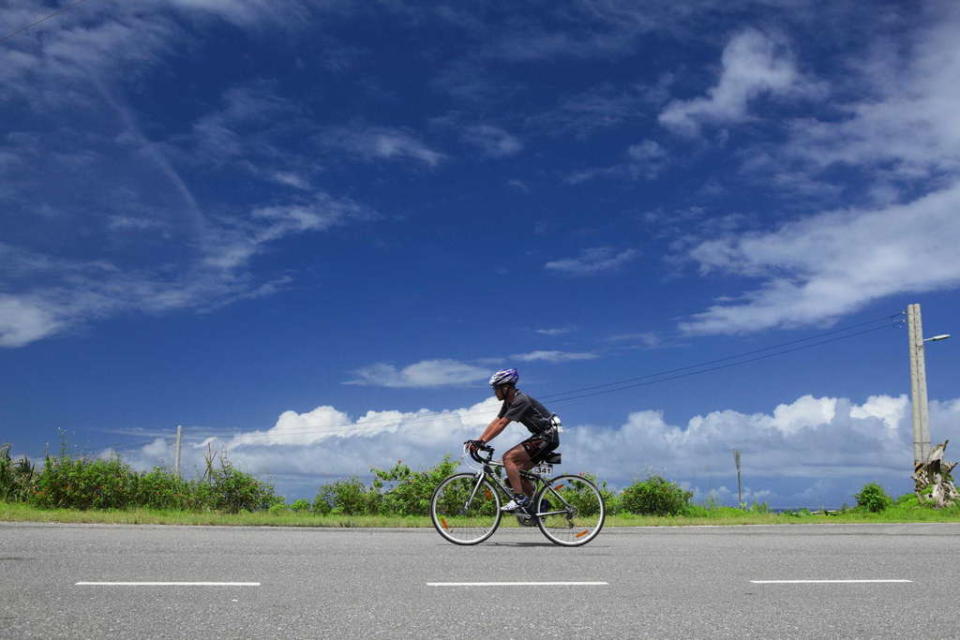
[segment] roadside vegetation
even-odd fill
[[[430,527],[429,504],[434,488],[459,465],[448,457],[430,469],[416,471],[399,462],[388,470],[372,469],[373,479],[368,485],[356,478],[323,484],[312,501],[301,499],[289,504],[268,484],[234,468],[224,456],[208,455],[206,469],[197,480],[185,480],[162,468],[140,473],[118,458],[102,459],[76,458],[65,454],[47,456],[39,469],[27,458],[11,459],[8,447],[0,447],[0,521],[76,522],[138,524],[242,525],[330,527]],[[607,526],[708,525],[815,523],[960,521],[960,505],[937,510],[919,502],[911,493],[894,500],[876,483],[867,484],[853,497],[857,504],[834,511],[808,510],[774,513],[763,503],[741,508],[692,503],[692,493],[656,474],[636,482],[617,493],[600,483],[608,513]],[[505,526],[515,526],[514,518],[504,518]]]

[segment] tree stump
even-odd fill
[[[952,505],[960,496],[953,482],[951,472],[957,463],[948,463],[943,458],[949,440],[934,447],[926,461],[916,465],[912,476],[915,482],[915,490],[918,500],[921,504],[931,504],[935,508],[941,508]]]

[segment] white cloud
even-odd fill
[[[673,75],[668,73],[661,76],[656,83],[649,86],[634,86],[625,88],[610,84],[601,84],[582,93],[563,98],[557,108],[526,118],[527,125],[553,136],[573,136],[584,139],[599,130],[646,118],[651,108],[659,108],[668,97],[667,87],[673,80]]]
[[[558,327],[556,328],[549,328],[535,329],[535,332],[542,335],[552,336],[556,336],[565,335],[572,332],[574,329],[571,327]]]
[[[39,37],[14,37],[0,52],[0,97],[15,114],[22,107],[35,119],[29,132],[11,131],[5,138],[0,167],[0,193],[9,211],[34,210],[33,221],[18,222],[17,248],[0,247],[0,285],[5,291],[0,310],[0,347],[18,347],[113,314],[132,311],[153,313],[179,309],[207,309],[277,291],[291,276],[256,276],[250,259],[282,238],[376,217],[370,210],[352,200],[310,190],[301,168],[315,162],[275,149],[276,128],[299,126],[297,107],[275,95],[266,81],[226,90],[219,108],[198,118],[188,132],[163,141],[150,140],[124,97],[123,85],[162,61],[185,38],[167,3],[146,1],[134,8],[128,3],[85,3],[63,14]],[[191,192],[192,175],[230,164],[265,180],[297,186],[303,193],[254,204],[248,209],[209,214]],[[197,10],[207,17],[243,22],[257,12],[271,12],[279,20],[286,10],[296,11],[300,3],[224,2],[180,2],[180,11]],[[77,247],[70,233],[82,224],[84,247]],[[88,258],[56,258],[82,251]],[[0,8],[0,24],[12,14]]]
[[[909,203],[868,211],[839,211],[812,216],[768,232],[711,240],[697,245],[690,254],[704,273],[721,272],[760,280],[760,285],[735,302],[718,304],[680,324],[683,331],[693,334],[736,333],[830,321],[888,295],[949,289],[960,285],[960,262],[955,259],[960,240],[960,184]]]
[[[655,332],[640,332],[638,333],[633,333],[614,335],[607,339],[611,342],[624,343],[637,343],[643,347],[651,349],[663,346],[664,342],[663,338]]]
[[[652,140],[645,140],[628,147],[625,153],[626,161],[621,163],[606,167],[592,168],[577,171],[566,177],[565,181],[571,184],[578,184],[601,177],[612,178],[624,178],[634,180],[640,179],[653,180],[663,171],[669,160],[668,153],[660,144]]]
[[[269,295],[285,284],[289,278],[269,280],[255,279],[249,269],[251,259],[271,243],[293,234],[324,231],[334,226],[374,218],[375,214],[352,200],[335,198],[323,193],[315,193],[312,198],[301,203],[269,206],[256,209],[247,218],[206,222],[194,238],[197,250],[185,256],[151,265],[137,264],[132,266],[105,260],[82,261],[61,259],[0,244],[0,270],[8,283],[36,283],[25,292],[0,295],[0,347],[20,347],[95,320],[126,311],[157,313],[190,308],[211,309],[242,299]],[[137,224],[136,219],[123,223],[124,229],[138,234],[155,232],[154,226]],[[110,218],[106,223],[112,232],[118,231],[116,219]]]
[[[627,151],[627,155],[632,159],[641,163],[655,163],[660,161],[665,158],[666,152],[661,145],[654,141],[650,140],[646,140],[630,146]]]
[[[42,338],[58,331],[63,326],[63,320],[48,307],[41,302],[34,301],[28,296],[22,296],[0,295],[0,347],[20,347]]]
[[[638,254],[637,250],[629,249],[618,252],[610,247],[598,247],[582,250],[578,258],[573,258],[550,261],[546,263],[545,268],[551,270],[572,275],[590,275],[615,270],[636,258]]]
[[[872,396],[860,405],[842,398],[804,396],[764,413],[747,414],[732,410],[721,410],[693,417],[684,425],[667,424],[660,411],[642,410],[630,414],[621,426],[567,425],[560,445],[565,459],[557,471],[594,473],[618,488],[654,472],[697,489],[700,500],[714,494],[731,504],[729,485],[736,482],[731,450],[741,450],[748,501],[765,500],[776,506],[833,506],[852,501],[852,494],[867,481],[880,481],[889,491],[902,494],[911,490],[912,455],[911,414],[907,397]],[[491,397],[465,409],[414,412],[380,411],[353,418],[327,405],[304,413],[285,411],[272,428],[211,441],[228,451],[229,458],[242,469],[257,474],[296,473],[314,477],[318,485],[328,476],[368,475],[370,467],[385,468],[400,459],[417,469],[435,465],[444,454],[458,455],[462,441],[477,436],[499,410],[499,401]],[[960,438],[960,399],[931,403],[931,423],[935,441]],[[126,457],[140,468],[169,463],[170,449],[153,444]],[[514,423],[494,444],[500,452],[526,436],[526,430]],[[203,445],[187,448],[184,469],[199,468]]]
[[[281,24],[288,23],[294,24],[304,21],[308,16],[306,4],[295,0],[165,0],[175,6],[192,13],[206,12],[243,27],[258,27],[264,22]],[[328,1],[324,4],[333,5],[337,3]]]
[[[522,354],[515,354],[509,357],[522,362],[530,362],[541,361],[555,363],[595,359],[598,357],[596,354],[587,352],[568,352],[553,350],[536,350],[531,352]]]
[[[466,127],[461,134],[464,141],[478,148],[486,155],[492,157],[503,157],[518,154],[523,148],[523,144],[518,138],[499,127],[486,124],[479,124]]]
[[[419,361],[400,369],[391,364],[379,363],[364,367],[355,372],[359,377],[346,383],[355,385],[403,388],[454,386],[470,384],[486,379],[490,374],[486,369],[449,359]]]
[[[709,123],[723,124],[740,122],[748,117],[748,102],[761,95],[796,94],[810,93],[812,87],[797,70],[789,51],[773,38],[752,28],[736,34],[729,42],[722,53],[722,70],[717,84],[708,91],[706,97],[689,100],[676,100],[668,104],[659,117],[660,124],[674,131],[687,135],[697,135],[702,124]]]
[[[756,284],[734,301],[721,301],[680,325],[688,333],[733,333],[830,321],[889,295],[951,289],[960,286],[960,268],[954,256],[960,233],[960,114],[954,107],[960,99],[960,50],[956,46],[960,9],[949,3],[933,8],[936,19],[894,44],[877,40],[867,60],[850,59],[847,93],[869,97],[846,103],[836,102],[829,119],[799,119],[789,123],[789,140],[781,148],[752,154],[746,167],[773,175],[773,183],[783,187],[784,178],[807,191],[831,187],[821,173],[842,164],[864,178],[866,204],[851,210],[822,212],[767,232],[717,238],[696,244],[690,254],[704,274],[719,273],[754,279]]]
[[[412,159],[432,167],[441,163],[446,157],[443,153],[433,150],[415,136],[405,131],[384,127],[333,128],[318,138],[319,145],[346,151],[365,160],[386,159]]]
[[[869,179],[879,182],[905,181],[909,184],[919,179],[960,173],[960,112],[955,108],[960,101],[960,49],[955,45],[960,25],[960,9],[956,3],[941,3],[936,7],[930,7],[935,17],[926,28],[918,30],[897,43],[877,42],[872,59],[852,61],[859,96],[868,96],[858,101],[839,105],[841,118],[834,112],[831,118],[822,120],[805,119],[792,122],[790,141],[786,151],[790,157],[805,160],[809,169],[825,169],[836,163],[870,168]]]
[[[273,179],[282,184],[302,190],[308,191],[312,188],[308,180],[302,176],[295,173],[283,171],[278,171],[273,173]]]

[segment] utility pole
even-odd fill
[[[908,342],[910,361],[914,465],[925,462],[930,452],[931,439],[929,427],[928,404],[925,364],[925,353],[924,346],[925,342],[945,340],[951,336],[947,334],[942,334],[927,339],[923,339],[923,331],[920,304],[911,304],[907,308]]]
[[[741,453],[738,449],[733,451],[737,471],[738,489],[738,506],[742,509],[744,505],[742,495],[741,461]]]
[[[175,457],[175,473],[177,477],[181,477],[181,459],[182,437],[182,426],[178,425],[176,434]]]

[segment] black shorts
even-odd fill
[[[535,463],[539,462],[545,457],[559,446],[559,437],[555,432],[535,435],[520,443],[531,459]]]

